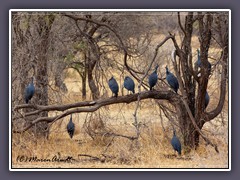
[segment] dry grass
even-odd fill
[[[108,146],[112,139],[111,137],[101,136],[91,139],[84,131],[82,127],[86,114],[73,115],[73,117],[76,127],[76,132],[73,139],[70,139],[66,131],[66,124],[69,120],[65,118],[62,122],[55,123],[52,127],[50,136],[48,140],[44,139],[37,139],[32,135],[25,133],[21,135],[13,134],[12,149],[12,162],[13,168],[75,168],[228,168],[228,141],[227,135],[228,127],[222,125],[220,120],[209,123],[204,126],[204,131],[209,137],[213,141],[218,144],[220,153],[218,155],[211,146],[205,146],[204,142],[201,138],[200,146],[196,151],[194,150],[187,154],[185,151],[186,147],[183,147],[183,154],[181,157],[175,156],[169,140],[172,136],[172,132],[168,123],[164,119],[166,131],[163,133],[159,117],[154,108],[147,108],[151,103],[148,99],[141,108],[139,119],[143,124],[141,130],[141,135],[138,146],[128,139],[120,137],[115,137],[110,146]],[[132,136],[136,133],[133,124],[132,113],[134,108],[134,104],[123,106],[118,111],[119,105],[110,106],[105,120],[108,128],[117,133]],[[69,156],[73,157],[76,161],[68,162],[49,162],[45,163],[41,162],[17,162],[17,157],[23,155],[30,157],[34,157],[46,159],[60,155],[63,159]],[[103,162],[87,157],[80,157],[79,154],[86,154],[103,159],[102,153],[108,156]]]

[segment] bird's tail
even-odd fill
[[[115,97],[118,97],[118,93],[115,93]]]
[[[132,92],[135,94],[135,91],[134,88]]]

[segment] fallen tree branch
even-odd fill
[[[81,157],[86,157],[90,158],[95,161],[105,162],[106,157],[105,159],[105,157],[101,158],[99,157],[86,154],[78,154],[78,160],[80,156]]]

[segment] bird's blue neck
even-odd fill
[[[197,51],[198,55],[198,61],[200,61],[200,54],[199,50]]]
[[[33,77],[31,80],[31,85],[33,85]]]
[[[169,74],[168,68],[166,68],[166,74]]]

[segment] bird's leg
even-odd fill
[[[175,93],[174,89],[171,87],[170,86],[170,90],[174,92]]]

